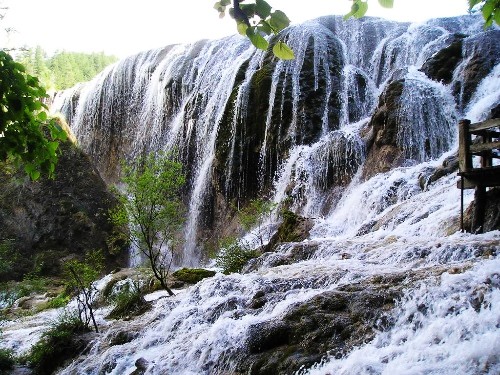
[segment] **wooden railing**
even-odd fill
[[[498,118],[472,124],[469,120],[461,120],[459,123],[459,171],[458,175],[461,177],[457,187],[461,189],[461,230],[464,231],[463,200],[463,190],[475,188],[475,208],[473,216],[471,231],[475,233],[480,233],[483,231],[485,208],[486,210],[486,187],[500,186],[500,165],[494,165],[494,159],[500,159],[500,132],[498,129],[500,126],[500,118]],[[474,167],[473,159],[474,155],[480,158],[478,166]],[[475,136],[474,141],[471,136]]]

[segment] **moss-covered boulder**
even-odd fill
[[[214,271],[203,269],[186,268],[182,268],[174,272],[171,276],[180,281],[190,284],[195,284],[204,279],[213,276],[217,273]]]

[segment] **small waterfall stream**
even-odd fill
[[[214,374],[255,373],[239,366],[251,355],[256,326],[282,321],[291,309],[316,297],[350,285],[368,285],[374,278],[395,275],[414,280],[403,286],[395,308],[386,314],[391,325],[374,333],[373,339],[345,354],[325,352],[313,367],[296,368],[299,374],[496,374],[500,372],[500,294],[499,265],[500,235],[498,231],[476,236],[457,232],[460,192],[457,188],[454,172],[429,183],[426,178],[456,152],[456,121],[465,115],[473,121],[484,120],[500,100],[499,69],[500,52],[468,98],[464,94],[468,56],[462,56],[449,83],[432,79],[421,71],[422,65],[448,46],[456,33],[481,33],[481,21],[473,17],[433,20],[425,24],[411,25],[368,18],[356,23],[333,17],[325,17],[289,29],[286,35],[298,58],[291,62],[278,61],[266,52],[256,51],[240,36],[151,51],[125,59],[80,90],[69,94],[59,107],[69,121],[82,147],[89,152],[108,182],[116,180],[118,161],[147,151],[174,150],[189,171],[188,218],[184,265],[197,265],[200,258],[200,232],[216,227],[220,207],[229,202],[245,203],[250,198],[271,192],[272,200],[315,221],[308,240],[298,244],[283,244],[274,253],[265,253],[243,274],[217,275],[171,297],[156,301],[154,309],[140,318],[144,325],[139,336],[127,344],[109,346],[109,337],[116,332],[112,328],[96,340],[88,354],[77,359],[59,374],[131,374],[139,357],[148,361],[147,374]],[[373,171],[382,157],[372,153],[378,147],[401,155],[390,167]],[[480,37],[464,37],[464,51],[472,51]],[[259,292],[267,296],[264,304],[257,308],[251,306]],[[299,247],[310,252],[308,256],[291,262]],[[473,192],[466,191],[465,204],[472,202]]]

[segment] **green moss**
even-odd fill
[[[204,269],[195,269],[183,268],[176,271],[171,275],[181,281],[191,284],[195,284],[205,278],[214,276],[217,272]]]

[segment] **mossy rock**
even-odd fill
[[[178,280],[187,283],[191,284],[195,284],[202,280],[202,279],[214,276],[217,273],[214,271],[203,269],[185,268],[176,271],[171,275]]]

